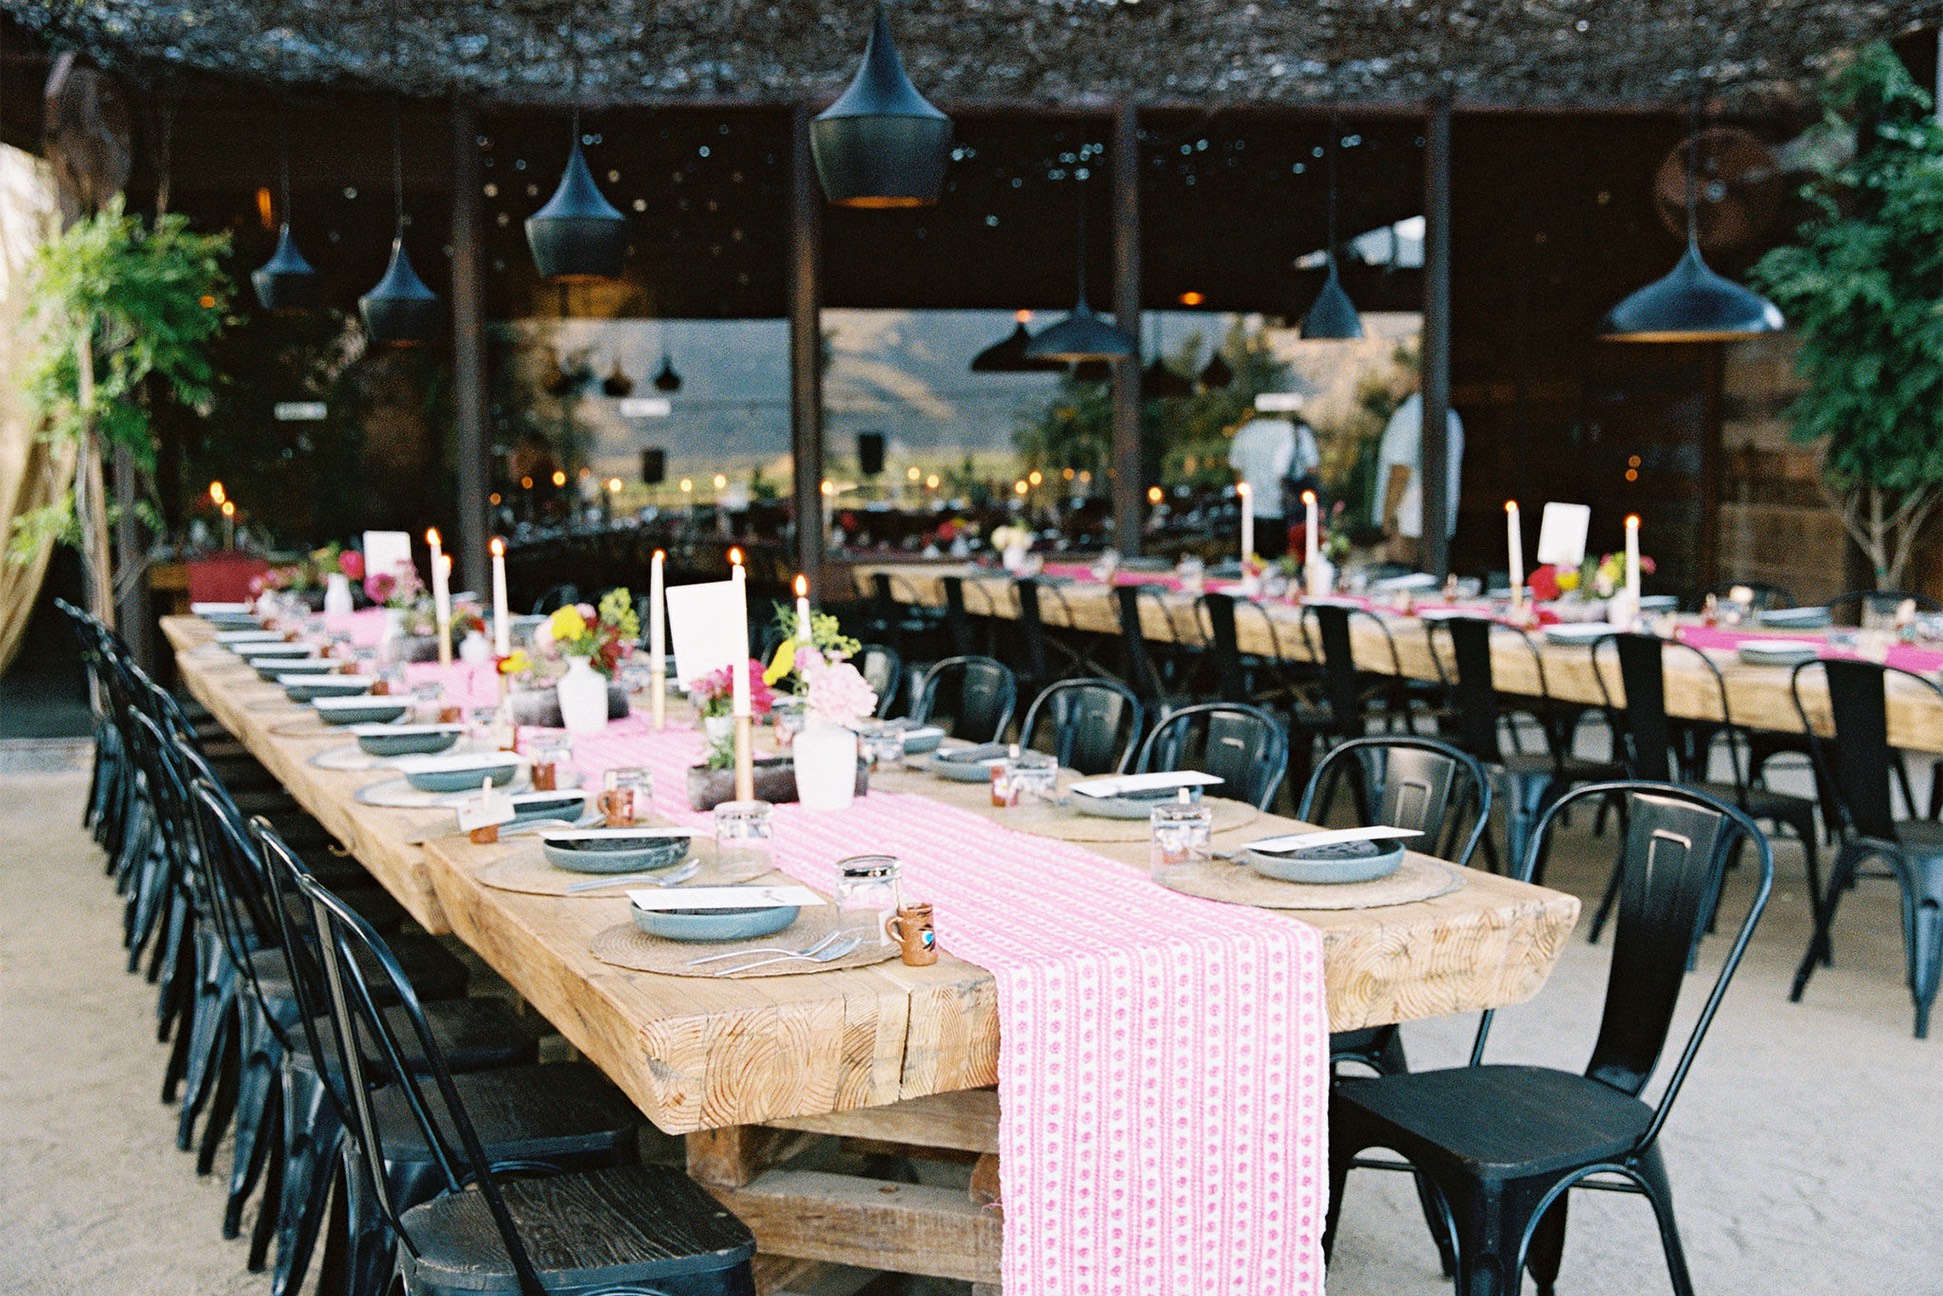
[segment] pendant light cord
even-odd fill
[[[1086,238],[1086,222],[1085,202],[1086,180],[1076,180],[1077,208],[1077,276],[1078,301],[1081,307],[1087,307]]]
[[[391,64],[394,77],[391,108],[392,128],[395,226],[395,238],[402,243],[405,218],[402,155],[402,93],[397,84],[400,44],[397,0],[390,0],[388,7],[388,20]]]
[[[1699,60],[1697,37],[1698,25],[1698,0],[1689,0],[1688,23],[1688,46],[1695,50],[1689,107],[1685,176],[1685,208],[1687,232],[1690,246],[1698,248],[1697,178],[1698,160],[1698,142],[1703,92],[1702,65]]]
[[[578,0],[571,0],[568,6],[566,35],[568,45],[570,78],[569,93],[571,104],[571,142],[577,146],[580,138],[580,125],[581,105],[580,98],[581,60],[577,36]]]

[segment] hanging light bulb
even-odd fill
[[[1080,190],[1077,244],[1078,274],[1077,303],[1071,312],[1033,337],[1025,352],[1028,359],[1080,362],[1133,357],[1139,348],[1130,334],[1093,312],[1087,300],[1086,283],[1086,227],[1083,186]]]
[[[438,299],[417,275],[404,246],[404,207],[401,110],[396,91],[392,103],[392,134],[394,185],[395,233],[390,261],[381,280],[358,301],[368,340],[375,345],[407,346],[425,343],[437,332],[441,313]],[[395,66],[398,47],[396,0],[391,1],[389,18],[392,58]]]
[[[1160,319],[1156,316],[1155,327],[1154,351],[1149,363],[1140,374],[1140,392],[1143,399],[1173,399],[1191,395],[1193,390],[1192,382],[1167,364],[1164,359],[1165,347]]]
[[[895,208],[936,204],[943,186],[952,137],[952,121],[919,93],[906,74],[892,38],[883,6],[878,7],[859,70],[845,92],[810,124],[810,142],[813,159],[826,196],[832,204],[864,208]]]

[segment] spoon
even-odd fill
[[[662,887],[673,887],[695,876],[701,869],[702,861],[698,859],[670,871],[624,875],[571,884],[566,889],[565,894],[574,895],[608,888],[619,885],[639,883],[643,882]]]

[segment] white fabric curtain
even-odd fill
[[[74,472],[72,453],[53,454],[41,438],[24,398],[22,362],[25,271],[35,252],[56,228],[56,200],[50,170],[42,159],[0,144],[0,552],[11,538],[13,519],[56,500]],[[0,559],[0,670],[4,670],[16,654],[45,575],[49,554],[46,549],[25,565]]]

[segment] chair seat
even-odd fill
[[[605,1151],[630,1161],[642,1118],[637,1108],[592,1065],[581,1061],[530,1065],[454,1075],[455,1087],[491,1162],[538,1161]],[[383,1136],[383,1151],[388,1164],[434,1161],[401,1087],[392,1084],[372,1095],[373,1112]],[[439,1123],[453,1146],[458,1142],[439,1106]]]
[[[740,1296],[751,1289],[746,1269],[755,1249],[750,1230],[685,1176],[664,1166],[631,1165],[548,1178],[502,1181],[499,1185],[517,1232],[548,1289],[580,1289],[680,1281],[682,1296]],[[400,1262],[412,1291],[502,1293],[518,1292],[517,1278],[483,1196],[475,1191],[446,1195],[405,1212],[402,1223],[414,1246],[401,1250]]]
[[[1414,1162],[1437,1154],[1456,1162],[1474,1176],[1502,1180],[1549,1173],[1575,1165],[1619,1158],[1634,1148],[1652,1120],[1653,1110],[1642,1102],[1596,1080],[1565,1071],[1517,1065],[1489,1065],[1340,1080],[1331,1092],[1331,1104],[1349,1119],[1370,1120],[1381,1132],[1363,1145],[1390,1147]]]
[[[1895,826],[1897,841],[1914,864],[1922,865],[1943,862],[1943,822],[1929,819],[1900,820]]]
[[[1729,805],[1741,805],[1752,819],[1787,819],[1805,812],[1812,814],[1816,804],[1815,798],[1774,791],[1760,787],[1748,787],[1744,797],[1733,783],[1705,782],[1697,784],[1683,784],[1712,796]]]
[[[537,1061],[539,1041],[544,1031],[502,999],[482,998],[426,1002],[421,1005],[430,1031],[450,1069],[454,1074],[528,1065]],[[382,1010],[388,1024],[403,1045],[407,1065],[415,1074],[427,1073],[423,1049],[402,1007],[394,1006]],[[314,1071],[305,1034],[296,1027],[295,1002],[280,985],[280,1014],[289,1027],[296,1065]],[[331,1028],[327,1018],[320,1017],[315,1021],[319,1037],[330,1050]],[[373,1050],[367,1047],[366,1063],[376,1069],[381,1065]]]

